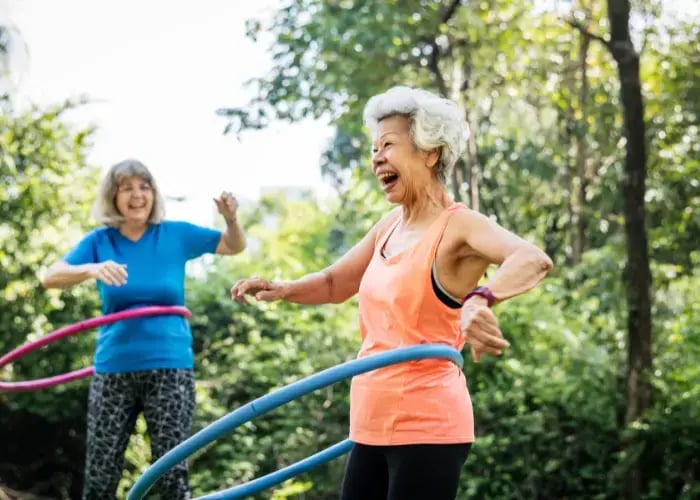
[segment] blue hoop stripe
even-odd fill
[[[246,404],[217,420],[172,449],[151,465],[135,483],[127,496],[127,500],[141,500],[157,480],[170,469],[210,443],[227,434],[243,424],[304,395],[342,380],[389,365],[428,358],[444,358],[452,361],[461,368],[464,361],[460,353],[454,348],[439,344],[426,344],[401,348],[349,361],[332,367],[275,391]],[[341,456],[352,449],[353,443],[349,440],[344,440],[318,453],[275,472],[229,489],[199,497],[193,500],[233,500],[257,493],[317,466]]]

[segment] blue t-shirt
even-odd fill
[[[127,284],[119,286],[111,286],[98,281],[97,285],[102,303],[102,313],[107,314],[138,307],[158,305],[184,305],[185,266],[187,261],[208,253],[214,253],[222,235],[220,231],[178,221],[166,221],[150,226],[138,241],[129,240],[116,229],[107,227],[96,229],[85,236],[74,249],[64,256],[64,260],[71,265],[98,263],[110,260],[127,266]],[[192,333],[187,319],[177,315],[163,315],[121,321],[99,328],[94,364],[96,373],[117,373],[156,369],[193,368]]]

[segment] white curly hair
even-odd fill
[[[411,136],[417,148],[423,151],[441,150],[436,171],[439,181],[445,183],[458,158],[463,154],[469,129],[461,111],[455,102],[424,90],[403,86],[395,86],[383,93],[370,97],[364,109],[364,122],[373,136],[376,132],[380,121],[391,116],[400,115],[408,116]]]

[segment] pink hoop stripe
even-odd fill
[[[180,315],[190,319],[191,313],[187,308],[180,306],[147,306],[144,307],[126,310],[81,321],[59,329],[35,341],[27,343],[11,351],[0,358],[0,369],[18,359],[44,346],[73,335],[105,325],[125,320],[147,316],[166,315]],[[16,382],[0,382],[0,390],[9,392],[18,391],[27,391],[43,389],[91,376],[94,372],[94,367],[88,367],[59,375],[36,380]]]

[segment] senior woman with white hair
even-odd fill
[[[103,314],[149,305],[184,305],[185,266],[187,261],[208,253],[235,255],[245,248],[245,238],[237,219],[237,202],[230,193],[224,192],[215,202],[227,225],[224,232],[181,221],[164,220],[164,200],[150,171],[139,161],[127,160],[114,165],[105,176],[94,205],[94,216],[104,226],[91,231],[66,255],[48,270],[42,281],[45,288],[68,288],[90,279],[96,280],[102,303]],[[189,323],[181,316],[156,316],[123,321],[100,328],[95,355],[95,374],[91,383],[88,401],[86,459],[83,492],[83,500],[108,500],[114,498],[124,465],[124,453],[138,415],[143,412],[150,436],[152,457],[156,459],[188,437],[195,403],[192,339]],[[156,484],[164,499],[179,500],[190,498],[187,464],[182,461]]]
[[[299,304],[342,303],[359,292],[359,324],[362,341],[359,357],[422,343],[443,343],[460,350],[469,343],[474,361],[479,361],[483,354],[498,355],[510,344],[503,338],[491,306],[536,286],[552,268],[552,261],[542,250],[507,231],[488,218],[451,199],[444,183],[461,153],[467,129],[454,102],[418,89],[396,87],[371,98],[365,108],[364,117],[373,139],[371,168],[389,202],[399,205],[379,221],[346,255],[327,268],[292,281],[272,281],[258,277],[240,280],[231,288],[232,297],[245,304],[247,294],[261,301],[283,300]],[[386,367],[353,378],[350,397],[350,439],[356,443],[350,454],[341,490],[341,500],[450,500],[456,497],[461,469],[474,439],[473,411],[464,373],[447,360],[425,360]],[[478,286],[489,264],[500,265],[485,285]]]

